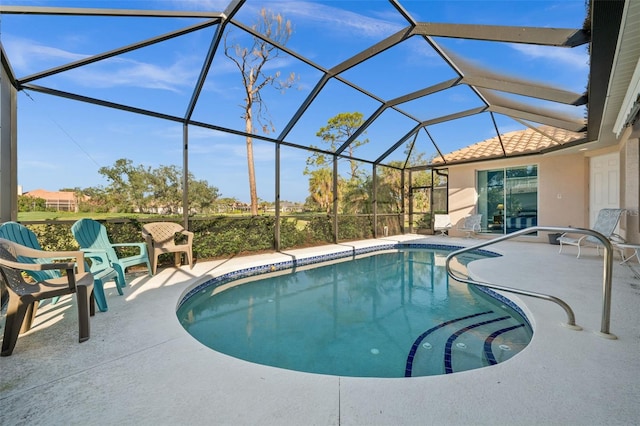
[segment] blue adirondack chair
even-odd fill
[[[95,251],[101,252],[105,252],[109,262],[113,268],[117,271],[119,277],[119,281],[126,287],[125,272],[128,267],[146,263],[150,277],[152,273],[147,247],[145,243],[111,243],[107,234],[106,227],[97,221],[88,218],[84,218],[75,222],[72,226],[71,230],[82,251],[86,253],[91,253]],[[115,248],[118,247],[138,247],[139,253],[130,257],[119,258]]]
[[[85,264],[85,269],[90,271],[94,277],[94,294],[96,303],[100,311],[105,312],[109,309],[104,291],[104,283],[113,280],[116,282],[116,288],[119,294],[123,296],[122,285],[118,282],[119,278],[116,270],[110,266],[105,253],[97,253],[85,254],[85,257],[91,259],[91,265]],[[23,225],[16,222],[6,222],[0,226],[0,237],[24,246],[38,250],[43,250],[37,239],[37,236],[28,228]],[[41,271],[27,271],[27,274],[31,276],[36,282],[40,282],[61,277],[60,270],[45,270]],[[19,261],[26,263],[32,263],[37,264],[50,263],[53,259],[35,258],[29,258],[20,256]],[[56,304],[59,298],[58,296],[51,299],[51,303]]]

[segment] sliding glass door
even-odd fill
[[[537,165],[530,165],[511,168],[479,171],[477,176],[478,190],[478,213],[482,214],[482,231],[488,233],[495,233],[500,234],[509,233],[532,226],[537,226],[538,198]]]

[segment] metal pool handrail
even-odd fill
[[[447,274],[455,280],[469,284],[546,300],[556,303],[564,309],[568,318],[566,326],[571,329],[582,330],[575,322],[575,315],[568,304],[555,296],[491,284],[457,276],[453,272],[450,266],[450,261],[458,255],[523,235],[539,231],[552,232],[585,234],[598,238],[604,246],[604,264],[603,287],[602,314],[600,336],[614,340],[618,337],[610,333],[610,321],[613,251],[610,241],[602,234],[594,230],[582,228],[560,227],[534,226],[489,240],[478,244],[451,252],[446,259],[446,266]]]

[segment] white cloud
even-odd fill
[[[391,33],[398,31],[406,25],[398,15],[393,13],[386,14],[374,12],[379,18],[370,17],[324,4],[302,1],[268,1],[265,6],[272,10],[282,13],[286,18],[291,19],[294,24],[303,20],[321,23],[323,27],[328,28],[332,27],[340,30],[349,30],[360,37],[371,37],[376,38],[385,37]],[[172,5],[181,10],[199,10],[224,11],[230,2],[229,0],[174,0]],[[242,6],[244,12],[254,9],[256,17],[259,8],[249,2]],[[392,22],[388,17],[395,18],[399,23]]]
[[[287,17],[304,19],[321,23],[323,27],[338,31],[345,30],[360,37],[382,38],[398,31],[403,28],[407,24],[392,22],[388,20],[378,19],[366,16],[353,12],[320,4],[301,1],[291,1],[287,2],[278,2],[273,8],[279,10]]]
[[[64,63],[84,59],[90,55],[74,53],[57,48],[43,45],[34,41],[22,38],[9,36],[3,37],[3,43],[10,59],[12,67],[17,74],[24,74],[34,72],[36,68],[41,69],[43,64],[51,63],[55,61]]]
[[[511,44],[511,47],[531,59],[538,59],[540,58],[555,62],[572,67],[574,69],[588,69],[588,55],[584,49],[579,48],[564,48],[545,46],[518,44]]]
[[[189,57],[180,57],[172,63],[166,64],[155,64],[122,57],[113,57],[85,66],[61,73],[60,77],[70,77],[74,83],[82,86],[106,88],[117,87],[137,87],[159,89],[177,92],[184,87],[191,87],[200,71],[201,59]],[[14,70],[18,75],[22,75],[86,58],[90,56],[44,45],[31,40],[20,38],[5,38],[4,42]]]
[[[197,76],[198,70],[189,59],[180,59],[170,65],[148,63],[124,58],[111,58],[99,64],[74,70],[72,74],[75,83],[86,86],[104,88],[121,86],[159,89],[177,92],[183,87],[190,87]]]

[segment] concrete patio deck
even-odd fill
[[[490,367],[448,375],[402,379],[377,379],[327,376],[291,371],[258,365],[235,359],[204,347],[184,331],[176,319],[176,305],[187,290],[208,277],[251,266],[290,259],[289,253],[297,257],[382,243],[412,240],[423,243],[444,243],[458,246],[473,244],[475,240],[409,235],[331,246],[197,263],[191,271],[188,267],[160,269],[154,278],[138,273],[120,297],[111,286],[107,288],[109,312],[97,312],[91,321],[91,339],[83,344],[77,343],[77,319],[72,297],[63,298],[57,305],[42,305],[32,330],[19,338],[13,356],[0,358],[0,425],[102,424],[171,425],[496,425],[631,425],[640,422],[640,282],[627,267],[615,260],[610,331],[619,338],[611,340],[598,336],[602,312],[602,258],[589,249],[579,260],[570,249],[559,255],[557,245],[521,242],[504,242],[488,248],[504,256],[473,262],[469,270],[476,279],[552,294],[568,302],[575,311],[577,323],[585,330],[573,331],[560,325],[567,319],[561,308],[546,301],[509,296],[524,305],[536,332],[528,348],[509,361]]]

